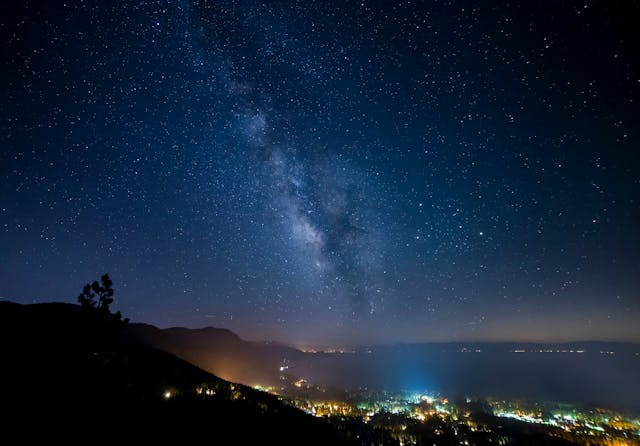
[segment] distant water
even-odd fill
[[[443,351],[432,346],[411,345],[382,348],[369,353],[361,352],[352,354],[310,355],[296,364],[292,373],[322,384],[345,388],[365,387],[391,390],[432,391],[449,397],[482,396],[566,402],[597,406],[640,413],[640,356],[632,352],[610,354],[592,350],[581,353],[537,353],[529,352],[519,353],[506,349],[484,349],[480,352]]]

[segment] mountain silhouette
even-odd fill
[[[281,364],[287,361],[294,361],[302,357],[303,353],[294,348],[275,343],[253,342],[244,340],[230,330],[210,327],[198,329],[176,328],[160,329],[151,325],[135,323],[126,327],[126,337],[129,342],[151,346],[170,353],[187,361],[222,378],[250,385],[260,384],[273,386],[279,382]]]
[[[112,344],[100,344],[100,349],[87,338],[92,332],[79,306],[59,303],[24,305],[0,301],[0,347],[3,359],[1,368],[2,422],[5,435],[17,435],[25,444],[38,439],[89,443],[109,441],[150,443],[175,441],[184,444],[205,441],[215,444],[334,444],[357,445],[376,434],[363,425],[359,430],[349,430],[329,421],[310,416],[282,402],[278,398],[243,385],[228,382],[152,345],[145,345],[141,340],[148,335],[158,344],[165,334],[176,348],[194,336],[200,339],[203,348],[214,338],[218,351],[242,347],[245,355],[260,347],[246,342],[226,330],[206,329],[192,332],[176,329],[165,331],[137,324],[119,333]]]

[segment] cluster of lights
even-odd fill
[[[512,353],[562,353],[566,354],[567,353],[572,354],[576,353],[577,354],[581,354],[585,353],[585,350],[579,349],[580,350],[575,350],[569,349],[571,350],[564,349],[560,350],[546,349],[531,350],[519,349],[509,351]]]
[[[308,383],[309,382],[305,379],[301,379],[303,378],[296,380],[293,384],[294,386],[298,388],[302,388],[304,386],[306,387]]]
[[[448,399],[427,394],[414,394],[390,395],[385,393],[383,399],[376,399],[354,405],[338,401],[290,400],[291,404],[308,413],[317,417],[332,416],[351,416],[360,417],[365,422],[369,422],[377,413],[384,412],[404,415],[408,418],[423,422],[433,417],[438,417],[444,420],[463,421],[473,431],[481,430],[489,432],[487,428],[476,424],[473,420],[469,411],[460,412],[455,405],[450,405]],[[640,420],[633,420],[599,409],[583,414],[579,412],[570,413],[562,412],[553,413],[548,418],[543,415],[544,410],[540,408],[529,410],[518,407],[519,403],[495,402],[488,402],[494,407],[493,414],[498,417],[513,419],[528,423],[553,426],[569,433],[606,436],[612,441],[623,435],[626,439],[630,435],[640,438]],[[195,389],[198,395],[216,395],[216,391],[204,385]],[[166,389],[161,395],[166,401],[178,395],[174,389]],[[230,383],[231,399],[243,398],[239,389]],[[296,388],[309,387],[307,379],[300,378],[292,383]],[[271,386],[254,385],[254,389],[275,394]],[[471,399],[466,397],[466,403],[470,403]],[[401,428],[407,425],[397,425]],[[426,408],[423,403],[429,404]]]
[[[554,413],[549,418],[544,418],[539,410],[534,413],[523,410],[505,410],[496,408],[493,414],[499,417],[510,418],[529,423],[548,425],[559,428],[567,432],[581,433],[589,435],[604,435],[609,437],[612,432],[617,432],[623,435],[627,435],[632,432],[635,435],[640,436],[640,421],[635,422],[616,416],[612,418],[602,416],[605,412],[601,410],[587,413]]]

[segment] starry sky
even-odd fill
[[[74,301],[83,284],[108,271],[114,281],[116,307],[129,317],[161,326],[228,327],[247,339],[272,339],[294,344],[499,340],[640,340],[640,134],[640,47],[634,42],[640,2],[516,1],[281,1],[145,0],[139,1],[67,0],[9,0],[0,6],[2,100],[0,110],[0,298],[19,302]]]

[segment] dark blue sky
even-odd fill
[[[639,151],[640,51],[633,39],[640,14],[639,2],[401,2],[88,1],[8,1],[0,9],[3,100],[0,104],[0,297],[21,302],[74,301],[83,284],[108,271],[114,282],[117,306],[128,317],[160,326],[227,326],[247,338],[280,340],[292,343],[349,343],[430,340],[501,340],[640,339],[640,156]]]

